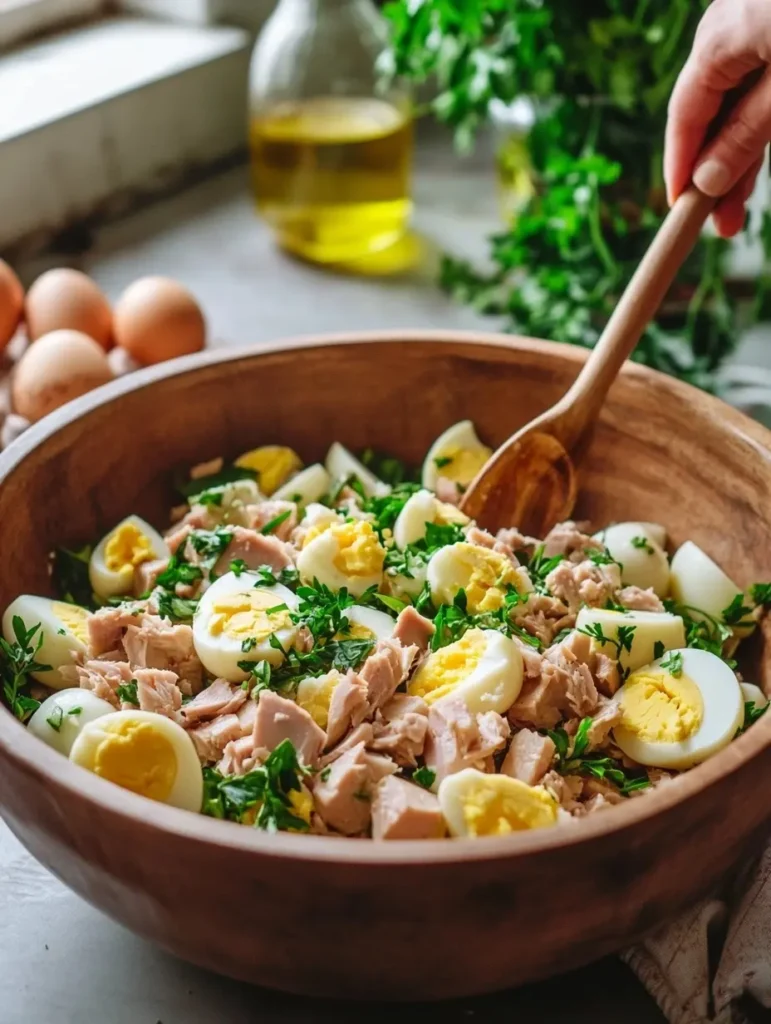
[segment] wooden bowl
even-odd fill
[[[758,782],[771,774],[771,714],[715,758],[658,791],[564,827],[499,839],[378,843],[261,832],[153,804],[77,768],[32,736],[3,709],[0,715],[0,809],[12,829],[31,852],[75,891],[123,924],[192,962],[237,978],[297,993],[394,999],[455,997],[508,987],[579,965],[630,943],[702,895],[766,832],[771,806]],[[475,421],[483,438],[496,444],[564,393],[584,358],[577,349],[511,337],[416,333],[311,339],[193,357],[147,369],[73,402],[39,423],[0,456],[0,516],[5,540],[0,551],[0,606],[21,592],[48,593],[46,555],[54,545],[95,539],[131,510],[162,526],[173,500],[169,480],[173,467],[271,442],[291,444],[309,461],[320,458],[334,438],[355,449],[371,445],[417,462],[440,430],[466,416]],[[742,585],[771,577],[771,434],[713,398],[654,372],[630,365],[613,388],[588,457],[579,512],[599,523],[630,518],[665,522],[674,544],[694,538]],[[754,679],[769,683],[760,635]]]

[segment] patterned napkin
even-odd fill
[[[670,1024],[750,1024],[759,1019],[769,1019],[761,1008],[771,1009],[771,847],[770,843],[760,858],[745,867],[723,892],[687,911],[672,923],[622,955],[656,1001]]]

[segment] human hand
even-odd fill
[[[673,202],[692,180],[703,193],[720,198],[714,213],[715,228],[725,237],[735,235],[744,225],[746,204],[763,163],[765,148],[771,136],[771,0],[714,0],[702,19],[696,34],[692,51],[678,79],[670,100],[665,144],[664,171],[669,201]],[[732,109],[728,119],[715,138],[704,147],[709,126],[720,111],[726,93],[747,81],[748,76],[755,76],[755,82]]]

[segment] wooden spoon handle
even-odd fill
[[[678,271],[696,243],[705,222],[718,200],[701,193],[693,184],[676,200],[619,301],[598,342],[573,385],[554,410],[558,413],[553,432],[569,452],[597,416],[609,389],[624,362],[633,351],[645,329],[657,312]]]

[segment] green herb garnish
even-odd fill
[[[235,559],[230,562],[229,570],[239,577],[243,574],[242,573],[248,570],[247,563],[242,559]]]
[[[630,542],[633,547],[637,549],[646,551],[650,555],[655,554],[654,549],[646,537],[642,536],[633,536]]]
[[[29,673],[52,671],[52,666],[37,662],[37,655],[43,644],[44,636],[40,622],[28,629],[20,616],[12,616],[12,628],[15,639],[14,643],[9,643],[4,637],[0,637],[0,674],[2,678],[4,699],[15,716],[23,723],[40,706],[40,702],[23,693],[29,682]]]
[[[129,683],[119,685],[116,689],[116,695],[121,702],[129,703],[139,707],[138,688],[138,684],[136,679],[132,679]]]
[[[433,459],[433,461],[437,469],[441,469],[445,467],[453,462],[453,458],[446,456],[441,456]]]
[[[202,494],[216,488],[220,488],[229,483],[245,479],[258,481],[258,473],[250,469],[233,466],[225,466],[221,471],[197,479],[193,479],[182,482],[177,485],[178,491],[187,499],[198,497]]]
[[[61,728],[64,716],[63,708],[56,704],[50,716],[46,718],[47,724],[58,733]]]
[[[418,478],[418,470],[410,468],[402,461],[393,457],[381,454],[368,447],[359,456],[361,462],[367,468],[379,479],[392,487],[397,487],[406,482],[415,482]]]
[[[683,670],[683,654],[679,651],[671,651],[666,658],[661,661],[660,667],[668,672],[674,677],[681,677]]]
[[[436,772],[426,766],[422,766],[414,771],[412,776],[412,780],[419,785],[426,789],[430,789],[434,783],[436,778]]]
[[[660,659],[664,654],[666,649],[665,642],[658,640],[654,642],[654,660]]]
[[[602,625],[598,623],[593,623],[587,626],[579,628],[578,632],[588,636],[600,644],[614,646],[616,653],[616,659],[619,660],[623,651],[630,652],[636,628],[635,626],[621,625],[617,628],[615,639],[604,634]]]
[[[260,530],[261,534],[267,535],[272,533],[293,514],[293,509],[287,509],[267,522]]]
[[[547,734],[555,744],[557,759],[555,767],[560,774],[574,774],[592,777],[608,781],[618,788],[621,795],[627,796],[632,792],[649,786],[650,782],[647,776],[636,775],[627,771],[620,762],[599,752],[595,753],[588,752],[590,728],[593,720],[589,717],[585,717],[580,721],[575,737],[571,739],[562,727],[552,730],[547,730]]]
[[[203,572],[200,567],[187,563],[180,554],[172,555],[166,568],[157,578],[156,585],[172,591],[178,584],[187,585],[195,584],[203,578]]]

